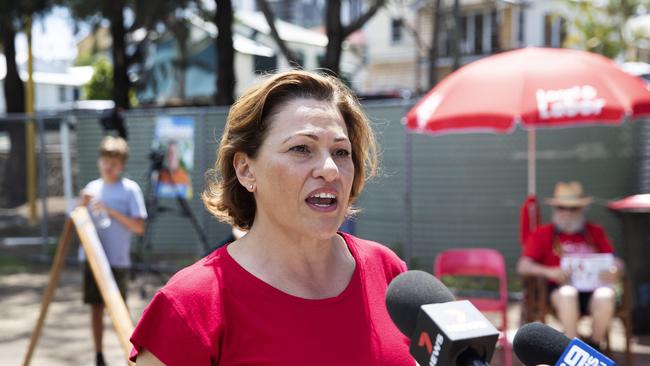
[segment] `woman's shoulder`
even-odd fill
[[[167,355],[168,359],[179,357],[175,350],[164,348],[170,344],[182,345],[178,348],[190,353],[189,360],[212,357],[212,351],[214,351],[222,333],[225,322],[223,314],[223,299],[218,268],[220,264],[211,254],[176,273],[156,294],[145,310],[131,338],[134,345],[138,351],[144,348]],[[189,364],[199,364],[188,360]],[[173,364],[181,364],[180,360]]]
[[[159,291],[174,302],[183,304],[188,303],[194,303],[199,304],[204,301],[218,301],[219,295],[222,285],[222,273],[224,265],[222,258],[220,256],[220,250],[226,247],[222,247],[205,257],[182,269],[172,276],[164,287]]]

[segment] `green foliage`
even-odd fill
[[[101,57],[93,64],[94,71],[91,79],[83,88],[85,99],[96,100],[112,100],[113,80],[113,73],[112,66],[105,58]]]
[[[114,66],[112,72],[113,81],[108,85],[102,74],[95,73],[99,80],[90,82],[89,86],[84,88],[86,98],[114,99],[116,105],[128,108],[135,101],[127,73],[130,67],[142,63],[144,59],[147,37],[137,37],[141,41],[133,41],[127,48],[126,41],[134,31],[158,32],[162,29],[168,29],[175,19],[187,9],[192,6],[199,7],[202,1],[194,0],[161,0],[157,1],[143,0],[55,0],[68,7],[74,19],[88,22],[94,26],[108,21],[113,41]],[[89,56],[83,55],[76,63],[83,64],[90,62]],[[107,93],[114,88],[116,93]]]
[[[93,65],[96,61],[97,60],[97,56],[93,54],[89,53],[85,53],[78,56],[75,61],[75,66],[89,66]]]
[[[588,51],[600,54],[610,58],[614,58],[623,55],[626,51],[629,45],[633,44],[637,37],[626,30],[626,24],[631,17],[643,11],[650,5],[650,0],[606,0],[604,7],[602,2],[579,0],[565,0],[569,10],[569,20],[572,27],[571,32],[565,43],[567,47],[576,47]]]

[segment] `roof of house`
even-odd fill
[[[276,27],[281,38],[285,41],[323,47],[327,45],[328,41],[326,36],[319,32],[311,30],[277,19],[276,20]],[[263,14],[259,12],[235,11],[235,22],[256,32],[270,36],[270,28]],[[187,18],[195,26],[202,29],[212,37],[216,37],[218,31],[215,24],[207,21],[196,15],[191,15]],[[249,49],[252,44],[245,45],[245,39],[262,47],[269,48],[249,38],[234,31],[233,41],[234,40],[235,49],[240,52],[249,53],[244,51]],[[239,45],[243,50],[238,49]]]
[[[80,66],[76,67],[71,67],[66,70],[66,72],[55,72],[33,71],[33,79],[35,83],[42,84],[48,84],[72,86],[80,86],[89,82],[93,74],[93,70],[92,66]],[[0,53],[0,80],[4,80],[7,71],[6,66],[6,60],[4,55]],[[26,71],[20,70],[19,75],[23,81],[27,81],[28,75]]]
[[[263,45],[240,34],[234,33],[233,36],[233,46],[237,52],[245,54],[256,55],[268,57],[272,56],[274,54],[274,50],[267,46]],[[191,24],[205,32],[212,38],[216,37],[218,32],[216,26],[212,23],[205,20],[198,16],[189,16],[189,20]]]
[[[288,42],[294,42],[324,47],[328,42],[327,36],[321,33],[314,31],[277,19],[276,20],[276,28],[281,39],[282,39]],[[270,33],[270,28],[264,16],[261,12],[253,12],[239,11],[235,13],[235,19],[242,24],[268,36]]]

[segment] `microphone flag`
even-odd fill
[[[411,339],[410,352],[421,366],[444,366],[454,364],[462,353],[469,350],[481,359],[490,361],[494,352],[494,347],[499,335],[498,330],[467,300],[428,304],[421,306],[415,331]]]
[[[573,338],[564,351],[564,352],[555,364],[555,366],[616,366],[615,362],[584,342],[577,338]]]

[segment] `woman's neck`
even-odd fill
[[[292,295],[307,298],[322,298],[335,296],[343,290],[347,285],[356,265],[354,259],[341,235],[334,235],[330,238],[322,239],[297,235],[293,233],[286,233],[279,230],[266,230],[262,227],[254,225],[246,235],[229,246],[228,250],[231,256],[245,269],[268,284]]]

